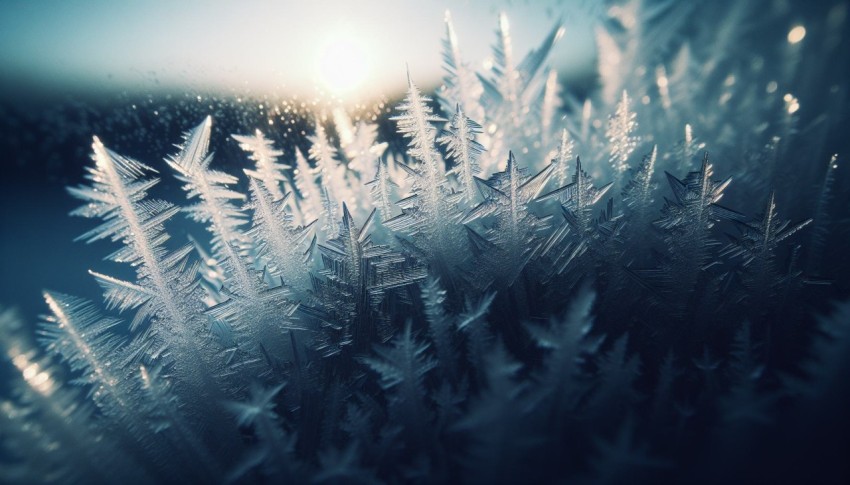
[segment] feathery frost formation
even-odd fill
[[[601,88],[580,99],[547,63],[564,31],[559,22],[546,32],[541,45],[519,60],[506,16],[499,16],[493,58],[482,73],[464,58],[448,12],[443,50],[445,76],[434,100],[407,76],[407,90],[389,121],[354,121],[342,107],[315,115],[312,134],[288,146],[274,126],[224,137],[209,116],[187,131],[175,154],[150,165],[116,154],[95,137],[85,183],[67,190],[84,204],[71,213],[98,221],[78,239],[115,244],[107,259],[133,268],[126,280],[91,270],[103,293],[103,306],[55,291],[44,291],[45,311],[33,336],[17,313],[0,308],[0,348],[9,363],[10,391],[0,402],[0,481],[11,483],[201,482],[428,483],[661,482],[728,481],[745,473],[770,479],[829,481],[842,467],[819,454],[833,451],[816,436],[836,438],[850,399],[848,304],[828,305],[847,283],[827,265],[850,221],[835,203],[846,180],[825,132],[835,122],[821,97],[798,90],[788,101],[780,94],[796,87],[793,69],[776,69],[796,46],[763,52],[756,69],[744,48],[728,48],[729,35],[750,43],[745,5],[730,5],[726,13],[688,2],[614,2],[597,28]],[[186,194],[186,206],[153,198],[161,169],[170,170]],[[176,244],[180,211],[208,230]],[[232,157],[214,156],[210,146],[227,142],[242,149]],[[788,471],[784,463],[819,464],[816,470]],[[797,110],[819,120],[797,129]],[[384,125],[395,130],[397,139],[381,139]],[[763,21],[786,24],[780,14],[770,13]]]

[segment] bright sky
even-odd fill
[[[194,1],[138,0],[46,1],[5,0],[0,3],[0,76],[15,81],[31,79],[49,85],[81,85],[150,89],[239,89],[288,91],[308,94],[320,88],[351,99],[365,93],[400,91],[404,87],[406,62],[414,79],[421,85],[436,84],[440,76],[444,10],[450,9],[465,59],[479,63],[490,54],[499,10],[509,13],[517,56],[536,46],[557,18],[563,16],[567,32],[553,54],[553,62],[563,71],[592,62],[593,51],[587,0],[545,1],[472,1],[448,2],[360,0],[356,1]]]

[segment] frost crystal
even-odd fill
[[[548,146],[553,133],[553,126],[557,113],[562,106],[560,88],[558,83],[557,70],[550,70],[546,80],[541,102],[540,111],[541,142],[543,146]]]
[[[256,353],[253,339],[281,339],[280,332],[288,325],[280,325],[279,316],[292,317],[297,305],[289,301],[289,293],[284,286],[269,288],[263,280],[261,275],[253,269],[249,254],[252,247],[251,239],[243,227],[247,217],[232,201],[245,199],[244,195],[227,187],[237,182],[236,177],[208,168],[213,158],[208,152],[209,140],[212,120],[209,116],[202,123],[185,135],[185,142],[180,148],[180,152],[166,160],[183,183],[189,199],[199,198],[200,202],[186,209],[194,220],[207,225],[212,235],[212,244],[214,256],[224,271],[226,288],[222,291],[227,300],[211,308],[208,313],[222,325],[227,322],[237,334],[236,342],[232,342],[229,338],[220,338],[225,346],[242,344],[249,353]],[[254,318],[238,318],[246,311]]]
[[[633,215],[633,220],[635,225],[642,228],[649,221],[654,201],[654,193],[657,185],[653,180],[654,173],[658,156],[658,151],[657,146],[654,146],[651,153],[645,157],[641,163],[634,172],[633,178],[629,182],[622,193],[623,202]]]
[[[714,265],[712,250],[719,244],[711,235],[711,229],[718,220],[744,221],[744,215],[717,204],[732,178],[717,182],[712,180],[713,170],[706,154],[699,170],[688,174],[682,181],[667,172],[667,178],[674,195],[674,200],[667,200],[660,219],[654,223],[665,231],[665,237],[668,247],[668,257],[662,261],[660,272],[652,271],[643,274],[651,278],[661,276],[661,285],[676,295],[689,294],[697,287],[704,272]],[[688,305],[687,299],[673,298],[674,305]]]
[[[410,139],[408,152],[418,163],[412,167],[400,163],[411,179],[411,194],[398,202],[403,213],[385,222],[386,227],[410,235],[419,249],[424,253],[428,262],[442,268],[437,271],[447,277],[462,260],[466,247],[466,239],[463,228],[457,223],[462,215],[458,206],[462,193],[453,193],[448,189],[444,162],[434,145],[436,129],[431,123],[445,120],[433,114],[427,103],[431,100],[422,95],[417,87],[408,79],[407,97],[399,107],[401,114],[392,118],[398,122],[398,132]]]
[[[313,281],[316,303],[324,313],[319,317],[325,321],[327,330],[330,336],[320,347],[325,355],[334,355],[343,347],[353,344],[356,350],[363,350],[384,330],[379,327],[380,322],[374,320],[374,310],[383,300],[387,291],[413,284],[426,277],[426,271],[408,258],[394,252],[387,246],[374,244],[371,240],[370,233],[375,213],[374,209],[361,228],[357,227],[347,205],[342,203],[343,214],[338,236],[317,247],[321,255],[323,269],[320,273],[324,278]]]
[[[316,181],[316,175],[306,159],[298,148],[295,152],[296,158],[296,168],[294,176],[295,185],[300,195],[300,207],[305,219],[310,220],[318,219],[323,212],[322,202],[322,193]]]
[[[506,171],[495,174],[487,181],[476,179],[481,189],[484,201],[469,211],[462,222],[467,223],[484,218],[492,217],[496,220],[491,224],[485,235],[487,241],[496,248],[489,256],[495,258],[490,264],[495,277],[502,285],[510,286],[528,262],[529,258],[537,251],[542,239],[541,235],[548,227],[548,218],[539,218],[530,212],[530,205],[536,200],[552,173],[553,166],[549,165],[534,176],[528,176],[517,165],[512,152],[508,159]]]
[[[449,155],[455,162],[455,166],[450,173],[456,174],[465,200],[469,202],[473,201],[475,190],[475,177],[479,172],[478,158],[484,150],[483,146],[474,140],[475,136],[481,133],[482,127],[477,123],[466,116],[459,104],[447,129],[442,132],[437,142],[445,145]]]
[[[628,161],[631,154],[636,147],[640,139],[634,133],[637,127],[636,114],[630,110],[630,100],[626,91],[624,89],[621,100],[617,104],[615,113],[609,119],[606,131],[606,136],[610,145],[610,155],[609,162],[619,178],[629,168]]]
[[[588,174],[582,170],[581,160],[577,157],[575,171],[571,183],[541,196],[540,200],[558,199],[563,219],[561,224],[555,224],[556,229],[550,233],[541,248],[541,255],[550,263],[547,269],[547,273],[558,275],[564,274],[576,260],[581,263],[575,274],[579,278],[590,271],[590,261],[583,257],[593,244],[594,232],[593,206],[609,191],[613,183],[597,188]]]
[[[456,109],[462,110],[474,119],[483,120],[484,112],[479,103],[480,98],[483,92],[483,87],[472,69],[463,61],[450,14],[447,10],[445,17],[446,34],[443,40],[443,60],[446,73],[443,87],[439,93],[439,98],[445,111]]]
[[[95,272],[91,273],[103,289],[107,308],[116,308],[120,311],[138,309],[130,327],[135,330],[144,321],[151,320],[154,324],[151,332],[143,340],[144,344],[173,347],[177,369],[182,378],[192,381],[208,374],[197,352],[205,346],[196,338],[201,330],[198,295],[194,288],[194,272],[185,266],[185,260],[193,248],[190,244],[169,254],[162,245],[169,239],[162,225],[180,209],[164,201],[145,200],[147,190],[157,183],[158,179],[146,179],[142,176],[153,169],[133,160],[122,157],[106,149],[96,137],[93,144],[95,165],[88,169],[92,187],[69,188],[69,193],[87,202],[72,214],[105,219],[104,223],[80,237],[92,241],[108,237],[123,244],[122,248],[110,255],[110,259],[135,265],[137,276],[136,282],[125,281]]]
[[[390,174],[385,161],[380,158],[376,164],[376,173],[374,179],[365,184],[371,188],[370,191],[374,205],[379,209],[382,220],[386,221],[391,218],[393,212],[391,198],[391,194],[394,188],[398,188],[398,185],[390,178]]]
[[[121,357],[116,351],[125,344],[123,340],[110,330],[121,322],[115,318],[103,318],[91,303],[70,296],[45,292],[44,298],[51,313],[41,324],[41,342],[50,353],[58,356],[68,363],[72,371],[82,371],[82,382],[92,385],[89,391],[95,402],[107,412],[114,414],[128,413],[132,414],[133,396],[118,361]]]
[[[594,185],[593,180],[582,168],[581,160],[577,157],[575,171],[570,184],[554,190],[542,196],[542,200],[553,198],[558,198],[565,209],[565,216],[570,225],[575,229],[579,236],[583,237],[591,227],[592,217],[592,206],[598,202],[608,191],[614,183],[610,183],[598,188]]]
[[[433,114],[433,109],[428,105],[432,100],[428,97],[423,95],[416,85],[412,81],[408,72],[408,88],[405,100],[396,108],[402,113],[390,119],[397,122],[398,132],[410,140],[407,153],[421,164],[421,168],[424,174],[432,182],[442,182],[439,178],[444,172],[444,165],[434,146],[434,141],[436,134],[436,129],[431,123],[436,122],[445,122],[443,118]],[[434,183],[434,191],[441,183]]]
[[[250,181],[251,199],[248,208],[253,209],[253,222],[249,233],[254,239],[258,256],[266,259],[269,271],[280,276],[286,286],[306,287],[309,281],[307,274],[311,245],[305,244],[316,221],[314,220],[306,226],[294,226],[293,217],[287,209],[288,202],[293,194],[289,193],[279,200],[273,200],[271,194],[253,177]]]
[[[260,130],[256,130],[254,136],[230,135],[240,144],[240,148],[252,154],[248,157],[256,163],[254,170],[246,170],[246,174],[261,181],[266,191],[270,193],[275,201],[283,198],[285,193],[281,188],[281,183],[285,183],[287,179],[283,172],[292,167],[278,162],[278,157],[282,156],[283,152],[274,148],[271,140],[266,139]]]
[[[317,119],[315,135],[308,137],[311,143],[309,157],[315,164],[315,170],[321,179],[323,187],[328,193],[330,199],[339,202],[345,202],[357,208],[355,194],[352,189],[345,166],[338,161],[336,148],[330,143],[323,125]]]
[[[733,239],[733,243],[721,254],[743,258],[742,264],[747,268],[744,280],[750,292],[756,295],[757,304],[763,304],[763,299],[769,295],[776,285],[783,282],[777,269],[776,256],[780,243],[784,241],[811,223],[812,218],[793,225],[788,221],[780,220],[776,211],[775,194],[771,193],[761,219],[754,222],[739,222],[740,237]]]
[[[488,76],[478,75],[484,89],[481,100],[487,114],[485,121],[491,138],[489,144],[489,153],[482,162],[482,171],[486,174],[496,171],[511,150],[518,151],[529,149],[523,141],[539,136],[540,132],[536,122],[531,121],[531,104],[537,101],[542,86],[541,77],[544,65],[553,46],[564,34],[564,29],[559,23],[555,25],[538,48],[529,52],[518,64],[514,56],[509,20],[503,12],[499,18],[499,25],[497,31],[497,41],[493,47],[493,64]]]
[[[822,258],[821,254],[829,234],[829,227],[830,223],[829,212],[829,206],[832,200],[833,196],[835,177],[836,172],[839,166],[838,161],[838,154],[833,154],[828,161],[821,185],[813,218],[814,222],[812,233],[812,240],[811,249],[813,254],[809,261],[808,270],[816,272],[822,271],[821,264]]]
[[[568,166],[573,159],[574,143],[570,138],[567,130],[563,129],[557,151],[555,156],[550,163],[553,165],[553,179],[557,187],[562,187],[568,184],[570,172]]]
[[[334,110],[334,117],[335,125],[340,135],[340,143],[348,161],[348,168],[354,173],[363,173],[369,170],[374,160],[382,156],[389,145],[385,142],[378,142],[378,128],[376,124],[359,121],[355,127],[351,126],[350,119],[343,109],[339,108]]]

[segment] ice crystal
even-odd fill
[[[734,237],[731,247],[724,251],[724,254],[741,257],[745,270],[744,281],[751,293],[756,293],[756,300],[760,300],[771,294],[774,286],[783,282],[776,259],[780,243],[792,236],[811,223],[812,219],[791,225],[789,221],[780,220],[776,211],[775,194],[771,193],[762,216],[759,221],[739,223],[741,237]],[[763,301],[756,301],[755,305],[763,304]]]
[[[324,268],[321,272],[323,279],[314,279],[315,294],[324,313],[322,318],[333,335],[332,339],[321,346],[329,356],[336,353],[343,347],[353,344],[358,351],[370,342],[374,342],[384,329],[378,327],[382,322],[374,320],[375,309],[383,300],[386,292],[415,283],[425,277],[424,269],[414,263],[408,258],[394,252],[387,246],[374,244],[371,240],[370,233],[375,214],[374,209],[361,227],[357,227],[347,206],[343,204],[343,214],[338,236],[318,246]]]
[[[448,276],[461,261],[466,248],[466,240],[464,232],[458,221],[462,215],[459,204],[462,193],[452,192],[448,186],[444,162],[435,145],[436,128],[431,123],[445,121],[434,114],[428,103],[431,99],[423,95],[408,77],[408,90],[404,101],[399,107],[401,114],[391,118],[397,122],[399,133],[410,140],[407,153],[418,163],[413,167],[401,164],[411,180],[411,194],[397,202],[403,213],[385,222],[389,229],[410,235],[430,264],[442,266],[438,273]]]
[[[825,244],[825,241],[829,232],[829,205],[833,196],[833,186],[835,182],[835,173],[839,166],[837,154],[833,154],[830,158],[823,176],[823,181],[820,187],[817,203],[813,217],[814,221],[814,226],[812,232],[812,250],[813,254],[809,261],[809,270],[817,272],[821,270],[821,252]]]
[[[566,220],[580,238],[585,238],[592,227],[592,206],[601,200],[614,184],[610,183],[600,187],[595,186],[593,180],[582,168],[581,160],[577,156],[574,174],[570,184],[560,187],[542,196],[542,200],[557,198],[563,207]]]
[[[540,218],[530,212],[529,207],[537,198],[551,175],[553,166],[549,165],[540,172],[532,176],[525,175],[525,170],[521,170],[511,152],[505,171],[493,175],[486,181],[476,178],[484,196],[484,200],[468,212],[463,222],[468,223],[472,221],[488,217],[495,219],[486,234],[487,241],[494,247],[486,257],[496,257],[497,261],[492,261],[494,274],[490,275],[503,285],[510,286],[542,243],[542,233],[548,226],[548,217]]]
[[[458,105],[447,130],[442,132],[437,142],[445,145],[450,158],[454,160],[456,166],[450,171],[457,175],[465,200],[470,203],[474,198],[475,190],[475,177],[479,172],[478,158],[484,150],[483,146],[474,139],[483,130],[480,125],[466,116],[462,108]]]
[[[439,94],[444,111],[450,111],[456,108],[474,119],[482,120],[485,112],[479,102],[483,88],[475,73],[463,59],[461,53],[457,37],[452,23],[451,14],[447,11],[445,17],[446,34],[443,40],[443,59],[445,72],[444,85]]]
[[[698,171],[690,172],[684,180],[680,180],[668,172],[666,175],[674,196],[674,200],[667,199],[660,218],[654,223],[665,231],[670,253],[661,264],[664,283],[668,290],[678,295],[689,294],[695,289],[702,273],[714,266],[713,251],[719,244],[710,231],[719,220],[742,221],[746,219],[742,214],[718,204],[725,190],[731,182],[731,177],[721,181],[712,180],[713,170],[706,153]],[[673,299],[676,305],[687,304],[687,300]],[[651,272],[646,275],[653,276]]]
[[[294,178],[295,185],[299,193],[299,205],[303,214],[305,219],[312,220],[318,219],[322,214],[323,210],[322,205],[322,192],[316,180],[316,176],[306,159],[300,150],[296,149],[295,153],[296,163]]]
[[[632,178],[622,192],[622,198],[625,206],[630,213],[633,230],[641,230],[651,219],[654,213],[653,206],[655,202],[654,195],[657,184],[653,180],[655,170],[658,158],[658,149],[655,145],[650,154],[644,157],[643,161],[635,170]]]
[[[551,69],[547,77],[541,101],[540,112],[541,142],[542,146],[548,146],[551,138],[554,133],[553,128],[558,117],[558,113],[562,106],[560,87],[556,70]]]
[[[348,168],[354,173],[361,173],[368,172],[374,160],[382,156],[389,145],[385,142],[378,142],[378,128],[376,124],[360,121],[352,128],[351,123],[344,111],[337,108],[334,112],[335,124],[341,138],[340,142],[348,162]]]
[[[557,187],[562,187],[568,184],[570,175],[569,166],[574,157],[573,153],[575,144],[571,139],[567,130],[563,129],[556,154],[551,163],[553,166],[553,179]]]
[[[393,213],[393,205],[391,200],[391,196],[394,189],[398,188],[398,184],[392,180],[386,162],[380,158],[376,164],[375,178],[365,184],[370,187],[370,193],[372,197],[374,205],[379,209],[382,220],[390,220]]]
[[[311,221],[307,226],[295,226],[293,217],[288,209],[288,201],[292,196],[291,192],[277,200],[253,177],[250,182],[251,199],[249,208],[253,209],[253,219],[250,234],[256,242],[257,255],[267,261],[267,269],[280,276],[286,286],[305,287],[309,280],[307,276],[312,245],[308,243],[315,220]]]
[[[620,176],[629,168],[628,161],[631,154],[639,141],[638,137],[633,135],[637,127],[636,114],[630,110],[630,99],[627,92],[624,89],[621,99],[616,106],[616,110],[609,120],[606,131],[606,137],[608,138],[610,149],[610,156],[609,160],[616,174]]]
[[[144,165],[116,154],[105,148],[96,137],[93,144],[95,166],[88,170],[92,187],[81,186],[69,189],[71,194],[87,202],[71,214],[104,219],[104,223],[79,237],[91,242],[108,237],[125,245],[122,249],[110,255],[110,259],[136,265],[138,281],[133,283],[94,273],[104,290],[108,307],[122,310],[141,307],[132,326],[136,326],[146,318],[159,315],[174,322],[183,322],[184,326],[190,317],[182,315],[184,310],[175,297],[188,282],[182,280],[180,261],[188,254],[188,247],[169,254],[163,254],[161,247],[168,238],[161,225],[179,211],[179,207],[163,201],[145,201],[147,190],[160,181],[156,178],[148,179],[142,178],[145,173],[154,170]]]
[[[278,162],[278,158],[283,155],[282,151],[275,149],[271,140],[266,139],[260,130],[256,130],[254,136],[230,135],[240,144],[240,148],[252,154],[248,157],[255,162],[256,166],[254,170],[246,170],[246,174],[261,181],[266,191],[270,193],[275,201],[283,198],[285,193],[281,188],[281,183],[285,183],[288,179],[283,172],[292,167]]]
[[[530,120],[532,110],[530,106],[539,96],[544,65],[553,46],[564,34],[564,28],[559,24],[554,25],[538,48],[530,52],[519,62],[515,58],[509,20],[503,12],[499,18],[496,42],[493,46],[493,64],[488,75],[478,75],[483,86],[482,103],[488,107],[485,123],[493,126],[493,133],[490,139],[489,154],[483,161],[482,169],[485,174],[497,171],[510,150],[518,151],[528,148],[523,140],[539,136],[540,130],[535,122]]]
[[[315,164],[315,171],[321,179],[323,188],[328,192],[329,198],[337,203],[344,202],[355,207],[356,198],[351,186],[347,169],[337,157],[337,149],[330,143],[325,130],[321,122],[317,120],[315,134],[309,138],[310,144],[309,157]]]
[[[133,400],[127,380],[121,373],[125,371],[118,363],[117,349],[124,345],[123,339],[110,330],[121,322],[117,319],[102,317],[91,303],[72,297],[45,292],[44,298],[52,314],[44,319],[41,328],[41,342],[50,353],[67,362],[72,371],[80,371],[82,375],[81,382],[92,386],[88,391],[98,405],[105,408],[111,414],[132,413]]]
[[[208,168],[213,158],[208,149],[212,119],[208,116],[202,123],[185,135],[185,142],[180,148],[180,152],[166,160],[181,181],[189,199],[197,198],[201,201],[187,209],[191,217],[198,222],[207,224],[212,236],[213,255],[225,274],[225,287],[221,291],[226,299],[208,310],[208,314],[217,320],[217,326],[227,325],[236,333],[235,340],[226,336],[220,339],[224,347],[233,346],[254,356],[258,353],[256,341],[271,340],[282,341],[281,330],[292,325],[289,321],[298,305],[291,301],[288,287],[281,285],[269,287],[253,266],[250,253],[254,242],[244,227],[246,217],[243,211],[235,205],[234,201],[246,199],[244,195],[227,186],[237,182],[236,177]],[[240,318],[243,312],[250,312],[252,319]],[[282,315],[286,323],[282,325],[280,319]]]
[[[213,237],[213,249],[216,259],[224,266],[229,278],[229,282],[236,287],[238,291],[251,291],[254,287],[254,278],[240,253],[251,241],[241,228],[246,222],[246,217],[233,201],[244,201],[244,195],[227,187],[237,182],[237,177],[208,168],[214,157],[208,152],[212,117],[207,117],[202,123],[184,135],[185,141],[180,147],[180,152],[168,159],[167,163],[176,173],[177,178],[185,184],[183,188],[189,199],[199,199],[198,203],[186,209],[190,216],[199,223],[206,224]]]

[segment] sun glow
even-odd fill
[[[349,33],[334,37],[324,44],[318,55],[318,79],[324,87],[334,94],[339,95],[351,94],[363,85],[369,75],[370,67],[369,58],[367,54],[368,50],[362,41],[357,37]]]

